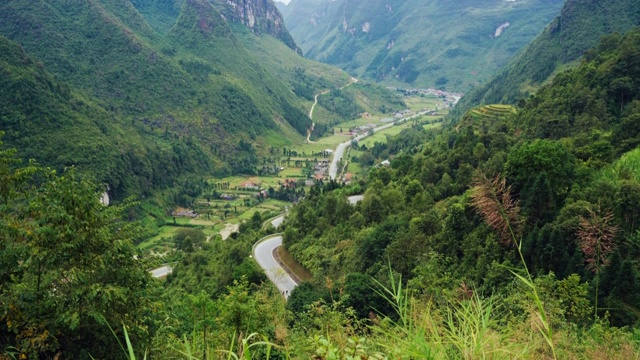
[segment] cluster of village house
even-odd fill
[[[465,94],[460,93],[449,92],[437,89],[432,88],[424,89],[409,89],[387,88],[394,91],[398,91],[402,92],[405,96],[416,95],[430,95],[435,96],[443,100],[449,107],[453,107],[462,97]]]
[[[314,171],[315,173],[313,179],[304,180],[304,186],[313,186],[316,181],[324,180],[330,163],[328,159],[321,159],[314,167]],[[251,181],[246,181],[237,186],[235,190],[246,190],[259,192],[255,196],[260,196],[265,199],[269,197],[269,192],[257,184]],[[173,210],[171,214],[174,217],[183,217],[196,218],[199,214],[189,209]],[[302,184],[300,179],[289,178],[279,185],[290,188],[294,188]],[[222,194],[219,199],[230,201],[236,199],[237,195],[226,194]],[[351,182],[353,176],[351,173],[347,173],[342,177],[342,181],[348,184]],[[390,160],[383,160],[378,166],[389,167],[390,165]]]
[[[328,173],[330,162],[327,157],[318,161],[313,168],[314,173],[313,179],[305,179],[304,186],[313,186],[315,182],[325,180]],[[258,191],[257,196],[262,196],[264,199],[269,197],[268,191],[252,181],[247,181],[237,186],[235,190],[241,190]],[[458,101],[462,94],[450,93],[439,90],[431,89],[425,90],[404,90],[406,94],[412,94],[421,93],[442,96],[455,96]],[[378,126],[372,123],[350,128],[348,135],[356,135],[363,134],[377,127]],[[183,217],[189,217],[196,218],[198,214],[190,210],[173,211],[172,216]],[[394,113],[394,118],[399,119],[404,118],[413,114],[411,110],[407,109]],[[296,187],[300,180],[296,179],[285,179],[283,186],[288,187]],[[236,199],[236,195],[222,194],[220,198],[228,201]],[[352,173],[346,173],[342,179],[347,184],[351,182],[352,178]],[[390,167],[390,160],[385,160],[375,166]],[[325,156],[329,156],[333,153],[333,149],[327,149],[319,153]],[[364,118],[371,118],[370,114],[366,112],[361,115]]]
[[[377,125],[373,124],[365,124],[367,125],[362,125],[355,127],[349,129],[349,135],[357,135],[365,133],[377,127]]]
[[[406,109],[395,113],[393,118],[400,119],[410,116],[414,113],[410,110]]]
[[[179,210],[175,210],[171,212],[171,215],[174,217],[183,217],[196,218],[198,215],[198,213],[188,209],[183,209]]]

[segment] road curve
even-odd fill
[[[311,108],[309,112],[309,117],[312,121],[312,126],[309,132],[308,133],[307,139],[307,143],[313,143],[310,139],[310,137],[315,127],[315,123],[313,121],[313,113],[316,106],[318,102],[318,96],[326,94],[330,91],[328,90],[325,91],[315,95],[315,98],[314,103]]]
[[[348,199],[351,205],[355,205],[359,202],[363,200],[364,196],[365,195],[357,195],[355,196],[350,196]]]
[[[283,223],[285,215],[284,214],[275,218],[270,221],[274,228],[276,228],[276,229]]]
[[[171,266],[165,265],[163,266],[149,271],[154,278],[161,278],[166,276],[170,273],[172,273],[173,269]]]
[[[313,120],[313,112],[318,102],[318,97],[322,95],[326,94],[330,92],[330,90],[327,90],[315,95],[314,103],[311,108],[308,115],[310,119]],[[350,79],[348,83],[340,88],[339,89],[341,90],[353,84],[358,82],[358,78],[350,77]],[[308,133],[307,139],[307,143],[315,143],[310,140],[310,137],[315,127],[315,123],[312,121],[312,125],[311,129]]]
[[[331,162],[329,170],[330,179],[335,180],[338,169],[338,164],[339,160],[343,157],[345,150],[350,147],[353,141],[359,141],[370,135],[368,134],[369,133],[357,136],[350,140],[346,142],[339,144],[334,152],[334,156]],[[374,128],[374,133],[388,128],[394,126],[394,123],[390,123],[388,124]]]
[[[282,235],[276,235],[270,237],[264,238],[256,243],[253,248],[253,256],[259,265],[265,272],[267,276],[274,284],[284,296],[286,299],[290,295],[294,288],[298,285],[284,269],[278,263],[273,255],[274,251],[282,245]]]
[[[282,234],[278,234],[268,236],[258,241],[253,248],[253,257],[259,265],[265,272],[267,276],[287,299],[297,284],[290,276],[280,265],[273,256],[274,251],[276,251],[278,247],[282,246]],[[278,227],[284,220],[285,214],[270,220],[274,227]],[[354,205],[358,202],[363,200],[363,195],[358,195],[347,198],[351,205]]]

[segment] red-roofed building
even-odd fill
[[[295,188],[297,185],[297,179],[285,179],[285,181],[284,186],[288,188]]]

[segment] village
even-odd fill
[[[173,208],[167,213],[160,233],[141,244],[140,249],[162,254],[173,248],[172,237],[181,227],[199,227],[210,238],[226,239],[233,236],[242,222],[250,220],[256,211],[265,219],[279,214],[288,206],[294,204],[307,194],[314,185],[330,181],[330,166],[338,144],[351,141],[362,146],[349,147],[338,161],[338,175],[334,181],[347,185],[359,180],[365,173],[366,167],[357,160],[363,153],[362,148],[373,147],[376,142],[386,142],[387,136],[393,136],[418,123],[426,129],[441,126],[440,118],[447,112],[448,103],[457,101],[461,95],[433,89],[421,90],[402,90],[406,108],[389,113],[372,114],[366,111],[350,121],[335,123],[330,134],[314,141],[295,143],[280,147],[272,147],[261,161],[254,176],[233,176],[217,179],[207,179],[204,192],[186,207]],[[381,159],[371,167],[391,167],[392,159]],[[418,116],[419,121],[403,121]],[[375,129],[383,126],[389,127],[380,132]],[[366,136],[356,143],[354,139]]]
[[[401,92],[405,97],[410,96],[434,96],[442,100],[445,105],[449,108],[453,108],[457,103],[464,95],[463,93],[448,92],[443,90],[433,88],[423,89],[406,89],[391,87],[386,88],[393,91]]]

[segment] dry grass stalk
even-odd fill
[[[608,265],[608,255],[614,251],[616,245],[614,241],[618,228],[613,223],[613,215],[610,211],[602,217],[595,212],[590,209],[588,218],[580,216],[580,222],[577,234],[579,241],[579,245],[585,257],[588,269],[597,274],[601,272],[603,268]]]
[[[595,279],[594,319],[598,318],[599,278],[600,273],[608,264],[607,256],[614,251],[615,247],[614,239],[618,229],[613,223],[613,214],[610,212],[602,216],[589,209],[589,214],[588,218],[580,217],[580,222],[577,234],[579,241],[579,245],[585,256],[585,260],[587,264],[587,268],[596,274]]]
[[[474,181],[474,186],[472,194],[473,204],[483,217],[489,226],[497,232],[500,239],[504,244],[509,244],[516,239],[520,238],[520,233],[522,222],[520,215],[520,208],[517,201],[511,195],[511,187],[506,185],[506,179],[502,178],[498,175],[490,180],[481,172]]]
[[[484,218],[488,225],[497,232],[501,241],[505,244],[516,244],[517,251],[523,266],[524,275],[511,271],[515,276],[532,290],[537,310],[534,315],[537,320],[534,325],[545,339],[551,350],[553,359],[557,359],[553,336],[553,330],[548,319],[543,305],[532,277],[529,271],[521,249],[522,242],[520,236],[523,221],[520,216],[518,201],[511,197],[511,187],[506,185],[506,180],[498,175],[490,180],[481,172],[476,177],[472,194],[472,203]]]

